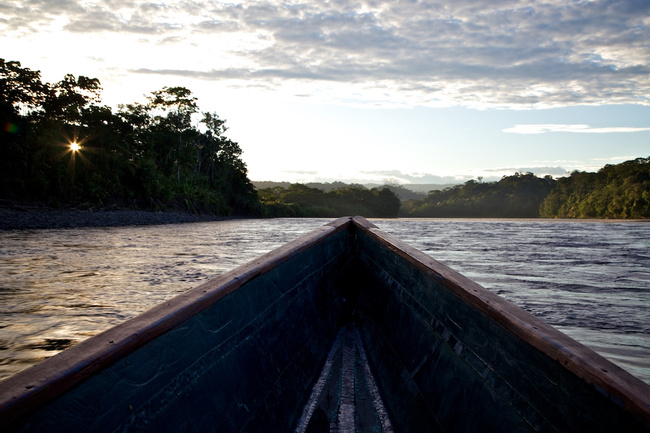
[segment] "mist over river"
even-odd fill
[[[126,320],[173,296],[249,261],[330,221],[326,219],[270,219],[266,220],[235,220],[152,226],[0,231],[0,379],[10,376],[78,342]],[[650,222],[637,221],[492,220],[396,219],[392,220],[372,220],[379,228],[442,262],[542,319],[591,348],[650,384]]]

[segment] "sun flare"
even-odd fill
[[[70,142],[70,147],[71,151],[76,152],[80,150],[81,148],[81,146],[76,142],[72,142],[71,144]]]

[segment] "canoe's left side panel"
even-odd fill
[[[86,381],[13,427],[13,431],[91,431],[95,432],[162,431],[258,431],[290,431],[300,413],[313,380],[317,375],[335,335],[341,302],[337,291],[340,265],[346,258],[347,232],[343,230],[249,282],[207,309],[189,319]]]

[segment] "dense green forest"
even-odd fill
[[[441,191],[431,191],[426,198],[419,200],[410,200],[403,203],[400,215],[411,217],[470,217],[517,218],[538,217],[540,205],[555,186],[556,181],[550,176],[540,178],[530,173],[518,173],[512,176],[505,177],[497,182],[484,182],[471,180],[462,185],[447,188]]]
[[[388,187],[368,189],[360,185],[338,186],[327,191],[301,184],[291,184],[285,188],[281,186],[259,189],[259,196],[265,207],[267,215],[281,217],[337,217],[345,215],[360,215],[376,217],[397,217],[400,206],[400,200]]]
[[[249,180],[239,145],[225,136],[225,122],[217,114],[199,111],[197,100],[186,87],[167,87],[151,93],[146,104],[137,103],[121,105],[117,112],[101,104],[101,88],[99,79],[68,75],[56,84],[42,83],[40,72],[21,67],[20,62],[0,60],[0,121],[2,125],[0,156],[0,198],[11,201],[42,203],[52,207],[71,206],[93,208],[132,208],[158,210],[179,210],[227,215],[232,213],[261,214],[262,210],[255,189]]]
[[[435,189],[443,189],[450,185],[441,185],[433,184],[429,185],[419,184],[409,184],[408,187],[394,183],[374,184],[349,184],[339,181],[333,182],[309,182],[300,184],[311,188],[315,188],[327,192],[337,189],[346,188],[349,186],[364,187],[368,189],[379,188],[379,189],[388,188],[402,201],[414,199],[420,199],[425,197],[426,193],[412,190],[416,188],[428,187],[427,191]],[[280,187],[286,189],[291,186],[291,182],[257,181],[253,181],[254,186],[259,190],[264,189]]]
[[[550,218],[607,218],[630,219],[650,218],[650,158],[639,158],[615,165],[607,165],[595,173],[585,172],[574,172],[568,177],[558,179],[556,188],[552,190],[541,205],[540,216]]]
[[[615,218],[622,219],[637,218],[650,218],[650,158],[639,158],[616,165],[607,165],[596,173],[575,171],[568,177],[555,180],[549,176],[540,178],[530,173],[518,173],[512,176],[507,176],[496,182],[483,182],[471,180],[462,185],[447,188],[441,191],[431,191],[426,198],[419,200],[408,200],[403,203],[400,212],[401,217],[456,217],[527,218],[534,217],[557,218]]]

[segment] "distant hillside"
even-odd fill
[[[556,181],[551,177],[539,178],[531,173],[516,173],[515,175],[504,177],[499,182],[484,182],[471,180],[462,185],[457,185],[451,188],[431,191],[425,198],[418,200],[410,200],[403,203],[400,212],[400,216],[407,217],[456,217],[515,218],[523,218],[538,217],[540,205],[548,195],[555,187]]]
[[[437,191],[431,191],[425,198],[403,201],[400,210],[400,217],[442,217],[527,218],[532,217],[559,218],[600,218],[637,219],[650,218],[650,158],[638,158],[615,165],[607,165],[595,173],[575,171],[569,176],[555,180],[550,175],[540,178],[531,173],[517,173],[512,176],[504,176],[500,181],[488,182],[469,180],[464,184]]]
[[[423,199],[429,191],[440,190],[455,186],[455,184],[418,184],[386,185],[369,183],[361,185],[369,189],[387,187],[397,195],[401,201]],[[311,182],[302,184],[312,188],[316,188],[325,192],[360,184],[337,182],[327,183]],[[253,185],[258,191],[263,189],[279,187],[286,189],[293,183],[287,182],[261,181],[252,181]]]
[[[557,186],[545,199],[540,208],[540,216],[550,218],[602,218],[635,219],[650,218],[650,157],[631,160],[615,165],[606,165],[596,173],[575,171],[568,177],[558,179]]]
[[[319,182],[310,182],[308,183],[299,183],[310,188],[315,188],[323,191],[328,192],[334,189],[345,188],[351,185],[356,185],[354,184],[349,184],[342,182],[323,183]],[[297,183],[286,182],[266,181],[252,181],[252,183],[258,191],[263,189],[280,187],[281,188],[287,188],[293,184],[299,184]]]
[[[333,187],[326,185],[330,190],[326,192],[322,189],[298,183],[290,184],[286,188],[276,183],[275,186],[258,189],[258,194],[265,211],[265,216],[272,217],[338,217],[344,215],[362,215],[370,217],[397,217],[401,203],[400,199],[388,187],[368,189],[361,185],[351,185],[344,187]]]
[[[460,182],[456,184],[406,184],[402,185],[403,187],[411,190],[415,192],[427,193],[434,190],[442,190],[453,187],[461,183]]]

